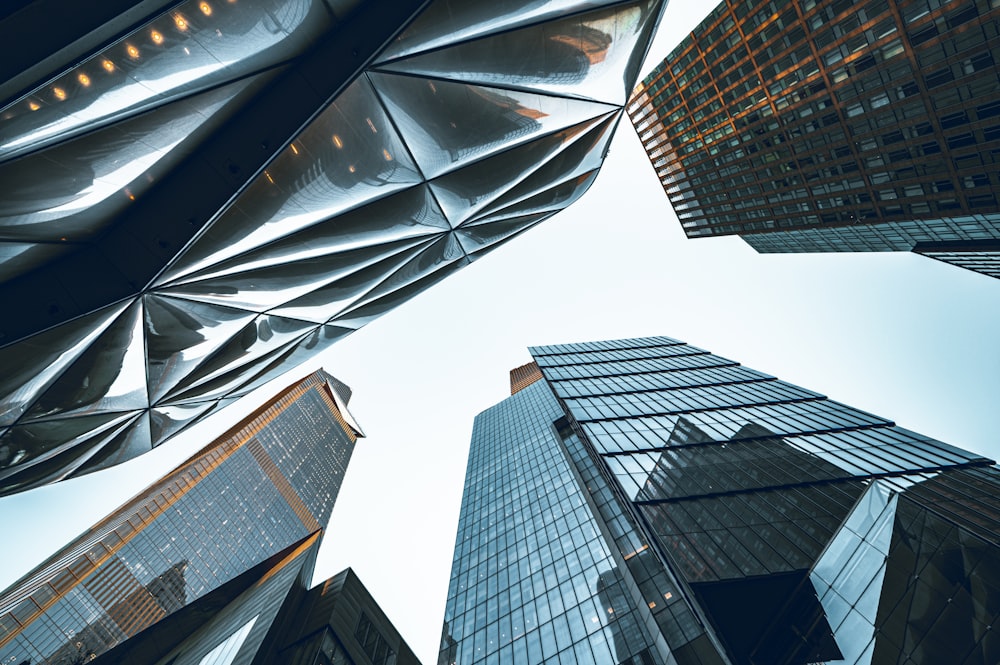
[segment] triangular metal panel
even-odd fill
[[[407,243],[397,243],[392,252],[387,252],[385,257],[346,276],[272,310],[272,314],[325,323],[347,308],[351,306],[378,284],[422,252],[430,245],[436,242],[436,238],[422,239],[418,246]]]
[[[331,347],[334,343],[354,332],[354,329],[331,325],[323,325],[306,337],[300,340],[291,351],[289,355],[283,358],[280,364],[270,368],[265,372],[230,393],[229,397],[239,397],[250,393],[294,367],[314,358],[320,353]]]
[[[421,241],[426,237],[448,231],[450,226],[425,186],[420,185],[376,201],[295,233],[269,244],[184,277],[170,285],[235,275],[258,269],[291,264],[331,255],[384,245],[388,253],[405,244],[398,241]]]
[[[476,214],[474,219],[466,224],[477,224],[478,220],[506,209],[550,189],[556,184],[570,181],[584,174],[596,172],[603,163],[606,152],[613,136],[618,114],[616,114],[575,142],[507,191]]]
[[[265,353],[257,355],[252,362],[231,366],[224,371],[218,373],[189,390],[179,392],[173,396],[175,403],[184,403],[192,400],[199,401],[206,399],[220,399],[224,397],[233,397],[243,394],[243,389],[265,376],[274,377],[284,373],[291,369],[286,359],[293,353],[298,341],[294,339],[270,349]]]
[[[361,76],[350,86],[288,145],[248,187],[185,251],[156,282],[162,284],[240,255],[421,182],[423,178],[374,93],[367,77]]]
[[[436,271],[442,266],[458,260],[464,257],[465,253],[454,234],[449,234],[428,245],[423,251],[408,262],[400,266],[362,297],[349,311],[352,311],[374,300],[383,298],[388,294],[401,289],[415,282]]]
[[[3,492],[12,492],[31,486],[39,481],[54,482],[68,476],[91,455],[109,442],[124,429],[132,424],[143,411],[132,411],[83,415],[19,425],[10,428],[0,439],[0,450],[7,451],[10,456],[0,471]]]
[[[135,300],[87,346],[74,362],[66,367],[25,413],[21,422],[61,417],[76,413],[86,414],[143,409],[148,407],[146,388],[146,369],[141,300]]]
[[[546,219],[556,213],[551,212],[547,213],[540,213],[472,226],[464,227],[456,230],[456,236],[470,257],[476,258],[492,248],[510,239]]]
[[[445,278],[455,271],[465,266],[471,261],[465,255],[448,263],[436,264],[432,271],[424,273],[422,277],[386,294],[380,298],[368,302],[334,319],[336,324],[356,329],[362,327]]]
[[[548,135],[449,173],[434,180],[430,184],[436,199],[454,228],[530,175],[596,125],[600,123],[600,119],[593,119],[570,128]]]
[[[0,375],[0,424],[12,424],[23,415],[30,405],[71,363],[75,361],[104,330],[129,306],[128,302],[123,301],[19,341],[0,349],[0,365],[3,369]]]
[[[115,219],[116,214],[128,207],[186,154],[178,147],[210,120],[217,112],[255,80],[251,78],[161,107],[142,115],[0,165],[0,180],[6,189],[18,192],[18,196],[0,199],[0,239],[46,242],[77,242],[90,239]]]
[[[204,402],[178,405],[170,405],[156,406],[150,409],[149,414],[151,443],[154,447],[183,430],[188,425],[198,421],[217,408],[218,402],[213,400]]]
[[[523,89],[593,100],[618,105],[626,102],[659,15],[660,0],[645,1],[609,7],[495,34],[380,65],[380,70],[433,78],[443,78],[494,87]]]
[[[491,212],[465,224],[462,228],[474,227],[480,224],[490,222],[542,212],[558,212],[574,202],[587,191],[592,184],[599,171],[595,170],[557,184],[535,195],[511,205]]]
[[[200,403],[189,403],[156,407],[150,410],[150,423],[152,446],[156,447],[188,428],[199,423],[205,418],[216,412],[224,409],[239,399],[220,398]]]
[[[144,296],[145,331],[147,352],[147,378],[151,404],[156,404],[174,387],[197,369],[205,361],[256,318],[256,313],[209,303],[167,297],[161,294],[151,293]]]
[[[411,54],[443,47],[459,42],[537,22],[541,22],[568,14],[614,3],[617,0],[550,0],[540,2],[536,0],[507,0],[503,2],[478,0],[435,0],[379,56],[376,64]]]
[[[370,72],[370,76],[402,136],[425,176],[432,178],[536,138],[583,122],[607,113],[612,108],[599,103],[516,90],[507,90],[442,80],[375,72]]]
[[[68,254],[72,247],[65,245],[55,245],[48,243],[18,242],[11,242],[0,240],[0,283],[6,282],[17,276],[24,274],[49,262],[54,260],[61,255]]]
[[[151,450],[153,446],[151,441],[148,411],[137,414],[134,420],[108,440],[105,444],[98,448],[94,448],[89,455],[81,459],[81,463],[71,475],[71,477],[79,476],[117,465],[139,456]]]
[[[251,372],[255,364],[276,350],[292,344],[316,327],[314,323],[263,314],[257,317],[237,333],[174,387],[159,403],[166,404],[182,401],[200,401],[210,398],[210,394],[202,392],[199,387],[220,376],[228,375],[234,372]]]
[[[284,306],[300,297],[344,278],[351,274],[383,259],[426,242],[424,238],[411,239],[362,248],[329,256],[298,260],[292,263],[183,284],[178,286],[161,289],[159,293],[173,295],[197,301],[230,306],[251,311],[262,312]]]

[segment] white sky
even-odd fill
[[[316,581],[352,566],[425,665],[436,662],[472,422],[475,414],[509,396],[508,370],[530,360],[526,346],[663,334],[677,338],[894,421],[903,426],[996,459],[1000,450],[995,428],[1000,382],[1000,281],[911,254],[758,255],[737,237],[687,241],[627,119],[623,120],[603,170],[591,190],[569,209],[490,254],[336,345],[324,358],[279,382],[287,385],[320,364],[354,389],[350,407],[369,437],[359,442],[321,550]],[[238,404],[197,431],[115,469],[0,500],[0,589],[7,586],[80,532],[188,456],[237,417],[263,402],[278,385]],[[643,73],[663,58],[715,4],[674,1],[665,15]]]

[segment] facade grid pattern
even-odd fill
[[[942,596],[952,583],[975,587],[1000,570],[1000,554],[995,535],[997,473],[991,461],[808,391],[808,399],[785,401],[780,390],[762,394],[746,389],[747,385],[803,390],[759,373],[749,382],[718,383],[721,376],[741,377],[744,367],[654,366],[656,359],[631,375],[609,375],[600,366],[624,361],[611,350],[600,363],[582,357],[575,345],[560,345],[558,352],[535,356],[546,360],[542,369],[581,444],[616,492],[627,499],[650,548],[678,578],[677,590],[706,615],[717,645],[734,664],[819,662],[866,665],[900,662],[900,654],[909,654],[914,662],[940,662],[945,653],[961,654],[956,662],[987,663],[998,646],[980,626],[992,622],[998,608],[981,607],[963,597],[960,609],[952,609]],[[928,585],[904,573],[916,556],[932,577]],[[684,411],[675,410],[662,396],[681,393],[688,401]],[[947,547],[925,550],[920,543],[946,534]],[[946,561],[959,550],[971,565],[954,568]],[[673,362],[704,357],[680,354],[668,357]],[[924,602],[948,616],[924,613]],[[719,409],[717,391],[721,391],[728,406]],[[896,519],[902,511],[908,515],[905,525]],[[700,382],[712,391],[691,390]],[[754,607],[753,615],[732,608]],[[783,599],[774,606],[767,597]]]
[[[759,252],[910,251],[917,243],[958,241],[989,245],[1000,239],[1000,22],[1000,4],[993,0],[957,3],[934,0],[848,2],[844,0],[725,0],[635,89],[627,111],[688,237],[739,234]]]
[[[319,372],[294,385],[69,545],[0,596],[0,662],[56,663],[99,655],[215,590],[261,562],[322,528],[328,519],[354,446],[355,433],[342,427],[325,373]]]
[[[646,623],[647,608],[632,606],[626,576],[599,524],[599,515],[584,498],[552,423],[563,415],[545,383],[537,382],[476,417],[446,608],[440,663],[630,663],[648,665],[665,662]]]

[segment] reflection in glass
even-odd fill
[[[644,43],[652,31],[658,12],[658,2],[648,0],[630,5],[619,5],[515,30],[502,32],[437,50],[378,65],[378,69],[438,78],[444,78],[507,88],[524,88],[623,105],[630,91],[626,86],[633,80],[643,54],[635,48],[637,43]],[[454,62],[464,63],[460,71],[455,71]]]

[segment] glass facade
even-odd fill
[[[323,0],[214,2],[187,0],[156,16],[7,104],[0,93],[0,178],[15,195],[0,207],[0,300],[20,314],[0,320],[0,495],[111,466],[152,448],[230,400],[259,387],[577,200],[591,186],[603,161],[663,7],[662,0],[552,0],[532,3],[442,0],[393,2],[391,11],[365,3],[345,3],[332,13]]]
[[[349,394],[344,385],[320,371],[290,387],[216,441],[81,536],[0,596],[0,662],[62,663],[71,654],[98,655],[223,586],[273,555],[321,530],[329,518],[358,434],[340,408]]]
[[[921,243],[915,246],[913,251],[934,259],[979,272],[994,277],[1000,278],[1000,241],[993,242],[967,243],[959,241],[957,242]]]
[[[503,543],[507,533],[534,520],[533,512],[559,498],[588,506],[623,581],[618,598],[639,613],[648,632],[663,639],[650,654],[684,663],[785,664],[990,663],[999,645],[989,631],[1000,610],[993,602],[999,562],[1000,475],[991,461],[670,338],[660,337],[531,348],[544,379],[480,415],[474,431],[440,662],[479,662],[492,648],[488,626],[509,612],[503,590],[513,594],[512,572],[520,563]],[[526,491],[532,503],[507,506],[517,485],[540,472],[539,459],[557,460]],[[527,641],[523,662],[541,662],[553,654],[533,651]],[[556,567],[552,583],[572,580],[572,574]],[[631,636],[616,635],[611,644],[633,643]],[[486,630],[483,644],[466,629]],[[613,650],[605,663],[625,661]],[[527,409],[529,398],[547,407]],[[498,587],[500,603],[487,602]]]
[[[701,618],[679,590],[672,574],[654,555],[636,520],[588,453],[585,444],[566,419],[547,383],[538,381],[519,389],[514,396],[480,415],[475,423],[446,612],[440,663],[643,663],[720,663]]]
[[[832,0],[772,0],[744,2],[723,1],[636,89],[627,109],[651,161],[688,237],[739,234],[759,252],[873,251],[913,250],[918,243],[961,242],[955,251],[993,254],[1000,235],[1000,206],[997,202],[1000,125],[1000,6],[990,0],[955,3],[921,0],[855,3]],[[977,271],[977,261],[948,261]]]
[[[558,404],[544,382],[536,382],[476,417],[446,610],[440,663],[631,663],[646,665],[668,662],[666,646],[648,605],[632,600],[640,591],[625,560],[636,558],[643,545],[625,519],[613,523],[624,550],[623,554],[594,499],[614,501],[606,487],[599,498],[586,496],[582,471],[593,477],[590,468],[578,468],[554,424],[563,416]],[[663,571],[655,567],[642,581],[646,585],[659,571],[662,584],[654,592],[674,596],[674,588],[662,580]]]

